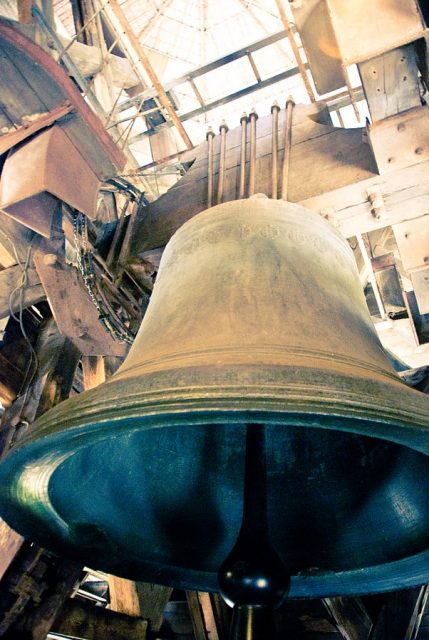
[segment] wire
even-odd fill
[[[28,247],[24,263],[20,258],[15,244],[8,234],[4,230],[0,229],[0,235],[7,241],[11,248],[15,260],[21,271],[20,280],[16,287],[10,292],[8,303],[10,315],[19,325],[22,334],[30,352],[30,358],[25,373],[24,378],[18,393],[18,398],[25,389],[22,406],[24,406],[27,399],[29,390],[37,371],[39,364],[38,357],[25,328],[23,320],[24,302],[23,298],[25,289],[28,285],[28,273],[33,245],[36,235],[33,236]],[[19,295],[18,302],[19,307],[18,316],[14,310],[14,299],[17,294]],[[2,209],[0,209],[0,214],[9,215]],[[29,375],[32,368],[33,370],[30,376]]]

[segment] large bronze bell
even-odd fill
[[[417,585],[429,581],[429,398],[405,386],[390,366],[370,320],[351,250],[341,236],[321,217],[297,205],[260,198],[221,204],[191,219],[173,236],[165,251],[151,302],[130,354],[118,372],[102,386],[67,401],[42,417],[6,460],[0,471],[2,516],[19,532],[58,553],[73,555],[96,568],[135,579],[207,591],[218,589],[218,570],[226,595],[234,561],[242,553],[265,558],[272,574],[259,579],[261,590],[271,580],[285,594],[290,577],[290,597],[317,597],[375,592]]]

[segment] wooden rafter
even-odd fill
[[[132,30],[121,8],[116,0],[110,0],[109,4],[124,33],[127,37],[133,49],[155,89],[156,89],[161,106],[165,109],[179,133],[187,148],[190,149],[194,147],[171,102],[158,77],[143,49],[137,37]]]

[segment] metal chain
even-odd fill
[[[132,344],[134,340],[133,334],[126,328],[116,326],[102,300],[99,299],[96,294],[97,282],[97,275],[94,269],[92,252],[88,250],[88,230],[85,216],[79,212],[73,210],[73,221],[74,243],[78,269],[83,278],[86,289],[93,303],[99,314],[99,319],[104,328],[114,339]]]

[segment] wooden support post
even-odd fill
[[[368,640],[372,629],[372,622],[360,598],[350,598],[337,597],[335,598],[327,598],[322,601],[334,621],[341,634],[345,640]]]
[[[24,24],[31,24],[32,20],[32,15],[31,11],[32,5],[32,0],[18,0],[17,4],[18,12],[18,21]]]
[[[96,387],[104,382],[106,377],[105,372],[104,360],[103,356],[82,356],[81,360],[83,372],[83,381],[84,389],[88,390]]]
[[[428,586],[424,586],[395,592],[387,595],[383,606],[375,624],[371,640],[414,640],[417,636],[418,630],[427,600],[428,594]]]
[[[287,32],[289,41],[293,52],[302,78],[307,92],[311,102],[315,102],[315,96],[312,88],[298,47],[296,43],[292,29],[281,0],[275,0],[279,13],[280,17]]]
[[[140,618],[133,617],[70,599],[64,606],[60,614],[53,624],[52,631],[66,636],[83,637],[87,640],[127,640],[133,639],[138,640],[146,640],[147,621]]]
[[[162,107],[165,109],[174,125],[177,129],[188,150],[194,147],[170,100],[141,45],[138,39],[130,27],[130,25],[117,1],[118,0],[110,0],[109,4],[124,33],[128,39],[138,59],[156,90]]]
[[[136,585],[140,603],[141,617],[147,620],[149,624],[148,631],[155,638],[162,624],[164,611],[173,590],[172,588],[158,585],[138,582]]]
[[[191,591],[187,591],[186,595],[190,613],[193,628],[196,640],[227,640],[229,629],[229,622],[226,618],[226,605],[218,594],[211,594],[203,592]]]

